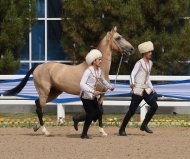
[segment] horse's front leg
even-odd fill
[[[100,114],[98,119],[99,125],[99,129],[100,135],[104,136],[108,136],[108,134],[104,131],[103,126],[103,121],[102,123],[103,118],[102,120],[103,114],[103,102],[104,96],[100,96],[99,101],[98,99],[99,105],[99,112]]]
[[[43,118],[43,111],[39,101],[39,99],[38,99],[35,101],[36,105],[36,112],[38,116],[39,121],[38,124],[33,126],[33,130],[36,132],[41,126],[42,128],[41,127],[42,133],[44,133],[46,135],[50,135],[50,134],[47,130],[44,125]]]

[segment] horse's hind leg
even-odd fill
[[[102,104],[99,104],[99,110],[100,114],[98,119],[99,125],[99,131],[102,136],[108,136],[108,134],[104,131],[103,126],[102,120],[103,112],[103,108]]]
[[[41,94],[40,98],[35,101],[36,105],[36,112],[38,116],[39,122],[38,124],[33,127],[34,131],[37,131],[42,125],[42,132],[46,135],[50,135],[50,134],[47,130],[44,125],[43,118],[43,111],[42,107],[43,109],[42,105],[43,106],[47,103],[59,96],[62,92],[53,88],[52,87],[48,95],[49,96],[42,96]]]
[[[36,132],[40,127],[41,126],[45,125],[44,124],[43,119],[43,114],[42,109],[39,102],[39,99],[37,99],[35,100],[36,108],[36,112],[38,116],[39,122],[38,124],[33,126],[34,131]]]
[[[99,124],[99,129],[100,135],[104,136],[108,136],[108,134],[104,131],[103,126],[102,120],[103,112],[103,102],[104,96],[100,96],[99,100],[98,98],[99,108],[99,114],[100,112],[98,120]]]
[[[46,98],[45,97],[41,97],[35,101],[36,105],[36,112],[38,116],[39,122],[37,125],[33,126],[34,131],[36,131],[41,127],[43,128],[41,129],[44,134],[46,135],[50,135],[50,134],[47,130],[44,125],[43,118],[43,112],[42,105],[43,107],[46,103]]]

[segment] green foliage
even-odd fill
[[[164,73],[164,70],[169,70],[167,71],[172,72],[172,74],[177,75],[179,74],[179,70],[182,73],[190,68],[187,62],[190,58],[190,53],[189,55],[190,48],[190,44],[189,46],[190,40],[189,41],[190,33],[190,22],[188,21],[181,30],[180,34],[178,33],[174,34],[170,40],[171,49],[166,52],[165,51],[159,59],[158,64],[159,62],[162,66],[160,67],[160,71],[162,70]]]
[[[190,51],[189,25],[188,21],[181,18],[187,15],[189,4],[189,0],[145,0],[141,1],[137,0],[80,0],[82,1],[74,0],[62,0],[64,13],[63,14],[63,28],[64,32],[62,42],[65,51],[69,53],[71,58],[75,57],[80,62],[93,45],[96,47],[106,32],[111,30],[111,29],[115,24],[118,28],[118,32],[124,36],[136,49],[136,53],[128,59],[124,59],[124,61],[128,61],[128,63],[123,64],[120,71],[120,74],[129,74],[131,71],[135,63],[142,56],[138,53],[137,46],[141,43],[150,40],[154,43],[155,48],[153,60],[154,61],[153,74],[183,74],[187,66],[183,63],[190,59],[189,51]],[[120,54],[116,54],[112,63],[112,74],[115,74],[120,57]],[[75,43],[75,49],[73,46]]]
[[[0,60],[0,74],[12,74],[18,69],[20,62],[19,64],[19,60],[15,60],[15,58],[13,56],[12,52],[9,50],[8,49],[5,53],[4,57],[1,59]]]
[[[36,11],[35,6],[36,8],[36,4],[35,0],[30,0],[31,5],[29,5],[29,1],[23,0],[8,0],[4,1],[0,1],[0,56],[1,62],[5,59],[1,59],[2,57],[6,57],[5,53],[9,50],[8,52],[12,54],[14,58],[11,59],[13,59],[12,64],[8,63],[7,64],[3,63],[0,64],[5,64],[5,66],[1,66],[1,68],[3,68],[7,65],[11,66],[7,68],[11,69],[10,70],[6,69],[6,71],[1,70],[1,74],[5,74],[15,73],[17,67],[17,63],[20,57],[21,50],[25,42],[26,37],[28,36],[28,32],[30,31],[30,25],[32,25],[35,21],[35,17]],[[8,61],[6,62],[10,62],[12,61]],[[13,68],[10,67],[12,66]]]

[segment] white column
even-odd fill
[[[139,105],[141,106],[143,104],[144,106],[140,109],[140,121],[142,122],[145,118],[145,116],[147,112],[147,104],[144,105],[145,102],[144,100],[141,102],[142,104]]]
[[[65,106],[61,103],[57,103],[57,121],[63,123],[65,119]],[[60,96],[57,97],[60,98]]]
[[[63,123],[65,119],[65,106],[63,104],[59,103],[57,105],[57,121]]]

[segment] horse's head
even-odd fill
[[[109,32],[108,33],[109,38],[111,47],[113,50],[121,52],[122,54],[129,55],[133,54],[135,51],[134,47],[126,40],[117,32],[117,27],[113,27],[113,29]]]

